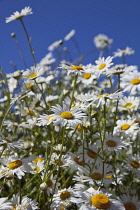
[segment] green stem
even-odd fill
[[[74,92],[76,87],[76,83],[78,76],[79,75],[75,75],[73,87],[72,95],[70,105],[70,109],[71,107],[71,106],[74,100]]]
[[[31,40],[29,36],[26,28],[24,23],[22,19],[19,19],[21,23],[23,28],[26,35],[26,36],[28,43],[31,54],[33,59],[34,65],[36,68],[36,60],[34,55],[34,51],[31,45]]]

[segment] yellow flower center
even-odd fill
[[[85,73],[84,75],[84,79],[89,79],[91,76],[91,74],[89,73]]]
[[[63,164],[63,162],[61,160],[57,159],[55,159],[55,162],[58,166],[62,166]]]
[[[49,178],[46,182],[46,183],[48,187],[52,187],[53,185],[53,183]]]
[[[137,209],[135,204],[131,202],[127,202],[124,204],[125,210],[136,210]]]
[[[34,171],[39,172],[40,172],[40,167],[36,167],[34,170]]]
[[[8,168],[11,170],[13,170],[21,166],[22,165],[22,161],[20,160],[16,160],[12,161],[10,164],[9,162]]]
[[[87,150],[87,155],[91,158],[95,159],[97,155],[94,151],[90,150]]]
[[[13,142],[5,138],[2,138],[2,140],[8,142],[6,143],[11,143]]]
[[[50,115],[52,116],[48,116],[46,120],[51,121],[55,121],[55,119],[51,119],[51,118],[57,116],[55,115]]]
[[[126,108],[129,107],[133,105],[132,103],[127,103],[123,106]]]
[[[69,120],[74,118],[72,117],[74,117],[72,113],[68,111],[63,111],[65,112],[62,112],[60,116],[63,118]]]
[[[136,78],[132,80],[131,81],[132,86],[133,85],[137,85],[140,84],[140,79]]]
[[[60,199],[63,200],[65,200],[70,197],[71,193],[70,195],[70,192],[66,191],[63,191],[60,195]]]
[[[99,70],[103,70],[101,69],[105,68],[106,64],[101,64],[98,68]]]
[[[124,124],[121,126],[121,130],[128,130],[130,127],[130,125],[128,124]]]
[[[131,166],[134,168],[140,168],[140,163],[138,161],[134,160],[131,162]]]
[[[26,88],[29,89],[34,85],[31,83],[30,83],[26,85]]]
[[[106,140],[106,145],[109,147],[116,147],[117,145],[117,143],[113,140],[108,140],[107,142]]]
[[[82,66],[72,66],[71,69],[74,70],[79,70],[77,71],[83,70]]]
[[[77,130],[80,132],[84,131],[83,130],[83,126],[79,125],[76,127],[76,131]]]
[[[43,159],[39,157],[39,158],[34,159],[33,161],[36,165],[38,161],[43,161]]]
[[[103,95],[98,95],[97,97],[101,98],[101,97],[110,95],[107,93]]]
[[[30,79],[34,78],[38,76],[36,73],[34,73],[28,76],[29,80]]]
[[[3,174],[8,171],[6,170],[4,170],[0,172],[0,174]]]
[[[32,110],[25,110],[25,113],[32,116],[36,113]]]
[[[25,139],[25,142],[32,142],[32,140],[30,139]]]
[[[113,175],[108,175],[104,177],[107,179],[112,179],[113,177]]]
[[[98,173],[99,172],[95,172],[91,174],[91,178],[94,180],[101,180],[102,178],[102,174]]]
[[[60,208],[60,210],[65,210],[65,207],[62,205]]]
[[[84,161],[79,161],[79,157],[75,157],[74,160],[77,164],[83,166],[84,165]]]
[[[98,195],[94,195],[91,199],[91,201],[92,205],[99,209],[106,209],[110,207],[110,203],[109,199],[106,195],[102,194],[96,194]]]

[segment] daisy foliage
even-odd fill
[[[113,55],[109,52],[114,40],[103,34],[95,35],[93,39],[96,49],[81,55],[76,38],[76,30],[73,29],[60,40],[56,40],[46,48],[48,51],[39,62],[36,59],[26,27],[23,22],[23,17],[33,13],[31,7],[26,7],[20,12],[16,11],[10,17],[6,18],[6,23],[10,22],[14,20],[19,20],[26,33],[27,43],[27,47],[29,47],[33,64],[30,68],[26,66],[23,58],[22,60],[26,68],[6,74],[1,67],[0,76],[0,190],[0,209],[31,210],[39,209],[42,210],[66,210],[70,209],[75,210],[140,210],[140,157],[139,153],[140,149],[140,73],[137,65],[127,65],[127,55],[131,55],[135,53],[129,46],[122,50],[118,49]],[[90,63],[84,63],[83,58],[96,51],[100,55],[94,54]],[[69,46],[73,40],[76,48],[77,55],[73,55]],[[120,60],[120,63],[116,63],[116,57]],[[13,33],[12,37],[15,38]]]

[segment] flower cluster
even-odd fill
[[[137,66],[129,66],[125,63],[127,55],[134,54],[134,51],[128,47],[124,50],[119,50],[112,55],[104,57],[104,50],[111,47],[113,41],[103,34],[94,37],[94,43],[99,53],[99,57],[95,57],[95,62],[87,64],[83,63],[81,56],[73,60],[69,53],[68,42],[73,40],[76,32],[73,28],[62,40],[56,41],[48,47],[48,54],[37,63],[35,57],[32,46],[27,37],[27,41],[33,60],[33,66],[7,74],[2,75],[0,82],[0,92],[1,96],[0,103],[0,189],[1,196],[0,201],[0,209],[5,210],[9,209],[20,210],[33,210],[37,209],[46,210],[66,210],[70,209],[77,210],[140,210],[140,190],[139,186],[140,178],[140,156],[139,152],[140,146],[140,116],[139,112],[140,106],[140,73]],[[22,18],[27,15],[32,14],[32,8],[26,7],[20,12],[16,12],[6,20],[7,23],[13,20],[19,20],[24,27]],[[115,64],[115,57],[120,57],[120,64]]]

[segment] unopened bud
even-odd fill
[[[15,33],[11,33],[11,37],[14,38],[16,37],[16,34]]]
[[[47,185],[44,181],[41,185],[40,183],[40,188],[43,192],[44,191],[47,189]]]

